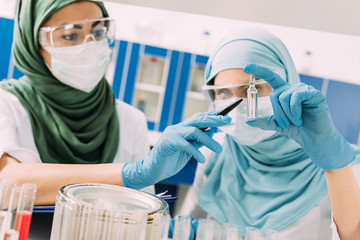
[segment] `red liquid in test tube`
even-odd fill
[[[29,232],[30,225],[31,221],[32,213],[28,211],[21,211],[17,212],[15,223],[15,230],[19,232],[19,240],[27,240]]]

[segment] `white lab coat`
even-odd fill
[[[41,163],[39,153],[36,147],[29,117],[26,111],[16,96],[0,88],[0,157],[5,152],[12,156],[21,162]],[[120,130],[120,137],[118,150],[113,162],[116,163],[131,161],[136,161],[142,159],[149,151],[149,147],[147,135],[147,125],[145,115],[139,110],[123,102],[116,100],[116,107],[118,115]],[[154,187],[152,186],[145,189],[150,193],[154,193]]]
[[[280,231],[278,240],[338,240],[339,237],[337,233],[336,226],[333,221],[329,197],[326,196],[312,209],[308,213],[288,227]],[[197,204],[200,190],[206,179],[204,172],[207,163],[203,164],[198,164],[198,165],[194,182],[192,186],[189,190],[181,207],[178,214],[183,215],[191,215],[196,219],[211,219],[211,216],[208,214]],[[353,168],[359,185],[360,179],[359,180],[360,173],[360,165],[356,164]],[[213,137],[222,145],[225,134],[223,133],[218,133]],[[208,160],[213,153],[213,152],[206,148],[202,148],[201,151]]]

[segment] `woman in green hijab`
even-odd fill
[[[110,87],[104,76],[109,62],[111,51],[109,47],[114,37],[114,23],[101,2],[66,0],[61,1],[49,0],[28,0],[19,2],[14,30],[13,57],[17,67],[26,75],[18,80],[3,81],[0,86],[0,178],[15,178],[19,183],[30,182],[37,184],[38,188],[36,204],[53,204],[59,188],[67,184],[82,182],[95,182],[122,185],[138,189],[149,186],[178,172],[192,156],[199,161],[204,161],[204,156],[196,149],[204,145],[215,151],[221,151],[221,146],[213,140],[211,132],[203,133],[197,128],[225,125],[231,120],[227,117],[219,117],[212,113],[198,114],[183,123],[167,128],[152,151],[148,153],[146,120],[144,114],[132,107],[115,99]]]

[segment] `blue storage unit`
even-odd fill
[[[120,93],[121,85],[124,81],[122,81],[123,76],[125,71],[125,68],[128,69],[128,68],[127,64],[125,67],[125,62],[126,57],[127,49],[130,44],[127,43],[129,42],[116,40],[115,42],[115,46],[120,46],[116,49],[118,49],[116,63],[115,67],[114,80],[112,86],[113,91],[116,98],[118,98],[123,99],[124,93]],[[125,89],[125,87],[122,88]]]
[[[312,76],[301,74],[300,75],[300,81],[304,83],[312,86],[316,89],[320,91],[322,91],[322,87],[323,85],[324,79]]]
[[[192,185],[195,177],[195,174],[197,166],[197,161],[193,158],[190,159],[190,160],[184,168],[175,175],[162,181],[161,183],[169,184],[173,184],[174,185],[179,184]]]
[[[11,47],[13,38],[13,34],[14,20],[5,18],[0,18],[0,27],[2,30],[2,32],[0,40],[0,81],[8,78],[9,62],[10,64],[11,54]]]
[[[183,102],[185,98],[186,93],[188,86],[188,81],[191,68],[191,58],[192,54],[188,53],[180,53],[180,67],[181,71],[180,72],[177,76],[174,83],[174,90],[173,88],[174,97],[172,101],[173,102],[169,112],[169,119],[167,125],[176,124],[182,121],[182,115],[184,106]]]
[[[314,87],[322,92],[326,96],[328,105],[335,126],[344,137],[351,143],[355,144],[359,144],[360,124],[360,111],[357,111],[357,103],[360,99],[360,85],[352,84],[341,82],[334,80],[327,80],[317,77],[301,74],[300,75],[301,81],[305,83]]]
[[[12,66],[14,67],[13,74],[12,78],[14,79],[18,79],[23,76],[25,75],[14,65]]]
[[[207,56],[191,54],[192,53],[183,53],[180,77],[177,83],[177,89],[174,94],[175,102],[172,106],[173,111],[170,112],[169,120],[169,124],[176,124],[184,120],[189,117],[198,112],[203,112],[208,111],[208,107],[201,90],[201,88],[204,84],[204,76],[205,68],[208,58]]]
[[[148,128],[151,130],[163,131],[168,125],[168,118],[174,92],[174,85],[178,68],[180,52],[157,47],[128,42],[124,41],[120,41],[117,57],[113,85],[113,89],[116,97],[127,103],[135,106],[144,112],[148,119]]]
[[[360,85],[351,84],[347,83],[330,80],[329,83],[327,93],[327,101],[333,121],[336,127],[345,137],[350,143],[357,144],[358,142],[360,126],[360,113],[359,109],[360,95]]]

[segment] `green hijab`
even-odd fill
[[[119,125],[115,103],[115,98],[109,85],[104,77],[96,87],[88,94],[63,84],[52,75],[46,66],[40,54],[38,36],[39,28],[51,15],[76,0],[19,0],[14,30],[14,39],[12,49],[13,58],[16,66],[26,75],[18,80],[11,80],[0,83],[0,87],[16,96],[28,113],[31,123],[35,142],[43,163],[51,163],[88,164],[113,162],[114,156],[116,155],[119,143]],[[101,8],[105,17],[109,16],[102,3],[96,2]]]

